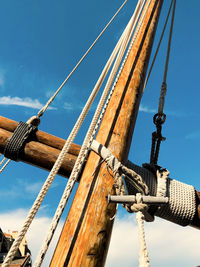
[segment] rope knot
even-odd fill
[[[121,162],[118,161],[115,156],[110,153],[105,159],[105,161],[107,165],[107,166],[111,168],[114,174],[114,175],[118,172],[120,167],[122,166]]]
[[[148,211],[148,207],[149,209],[148,205],[143,203],[142,200],[142,195],[139,193],[137,193],[136,196],[136,203],[131,205],[130,207],[130,205],[126,205],[125,207],[127,211],[132,213],[133,212],[137,212],[135,213],[141,212],[143,215],[143,219],[145,219],[145,221],[150,222],[154,221],[154,217],[149,214]]]

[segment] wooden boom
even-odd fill
[[[44,169],[50,171],[58,156],[63,146],[64,146],[65,140],[39,130],[36,134],[36,140],[30,142],[26,144],[23,155],[21,159],[24,162]],[[8,140],[16,128],[18,124],[18,122],[12,120],[4,117],[0,116],[0,153],[3,153],[5,147]],[[72,145],[59,171],[59,174],[65,177],[69,177],[70,174],[77,158],[77,156],[80,150],[80,146],[76,144],[72,144]],[[194,219],[191,225],[200,229],[200,192],[196,191],[196,206],[197,208]]]
[[[30,141],[25,145],[24,152],[20,159],[22,161],[50,171],[64,145],[65,140],[49,134],[38,130],[36,133],[36,137],[34,141]],[[16,128],[18,123],[14,121],[1,116],[0,117],[0,153],[3,153],[8,140]],[[58,173],[59,174],[66,177],[69,177],[76,160],[78,154],[80,150],[80,146],[73,143]]]
[[[113,218],[116,212],[116,208],[115,204],[107,204],[106,195],[114,193],[113,184],[113,177],[104,164],[99,165],[101,159],[93,152],[91,152],[84,170],[81,180],[71,207],[50,265],[51,267],[64,266],[72,267],[77,266],[91,267],[96,266],[104,266],[106,258],[114,220]],[[140,101],[142,95],[144,79],[147,67],[158,20],[163,0],[152,0],[134,45],[129,55],[121,74],[99,130],[96,140],[110,149],[113,154],[121,161],[126,162],[128,155]]]

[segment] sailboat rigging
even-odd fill
[[[66,142],[59,138],[38,130],[39,119],[55,97],[57,92],[38,113],[35,117],[26,123],[17,123],[4,117],[0,117],[0,144],[1,152],[7,156],[13,153],[17,153],[17,157],[11,157],[43,168],[51,170],[22,227],[3,263],[2,267],[10,266],[19,246],[34,218],[47,192],[57,173],[69,177],[66,187],[55,214],[44,244],[33,266],[41,266],[45,254],[70,195],[77,180],[79,185],[49,266],[101,266],[105,265],[116,209],[116,203],[108,203],[109,195],[122,194],[133,192],[135,193],[142,192],[143,196],[135,197],[138,205],[144,205],[141,209],[145,217],[146,212],[154,217],[155,214],[160,217],[184,226],[191,225],[200,228],[198,206],[200,201],[198,192],[191,186],[168,178],[168,174],[163,178],[165,170],[157,169],[158,151],[162,138],[161,125],[156,124],[159,137],[157,143],[157,150],[145,175],[142,168],[128,162],[129,150],[143,91],[146,73],[158,22],[163,3],[163,0],[139,0],[135,10],[130,20],[94,88],[83,110]],[[86,136],[81,146],[73,144],[74,139],[100,87],[104,81],[103,79],[106,73],[110,74]],[[140,203],[147,196],[149,203],[155,200],[149,199],[153,196],[159,198],[161,206],[155,208],[156,205]],[[149,261],[147,256],[146,261],[145,266],[149,266]],[[157,181],[155,177],[154,166],[157,171]],[[103,158],[103,149],[108,155]],[[94,147],[94,142],[98,143],[95,151]],[[125,170],[127,164],[130,169]],[[116,162],[113,165],[107,162]],[[158,112],[158,117],[163,115]],[[126,207],[131,210],[131,205]],[[174,7],[176,2],[172,0]],[[108,71],[112,65],[112,71]]]

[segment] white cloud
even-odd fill
[[[45,238],[46,232],[52,220],[48,217],[46,217],[42,216],[44,217],[35,218],[30,228],[27,233],[26,238],[28,242],[29,249],[31,250],[33,263],[35,259],[40,248],[44,238]],[[18,210],[7,213],[0,214],[0,226],[3,231],[6,232],[9,230],[13,231],[17,230],[19,231],[27,215],[28,211],[23,209],[19,209],[21,210]],[[49,266],[49,262],[53,253],[59,234],[61,230],[61,226],[58,226],[58,228],[53,239],[43,265],[44,266]]]
[[[35,194],[39,192],[42,187],[43,183],[42,182],[38,182],[36,183],[28,184],[28,183],[24,185],[24,188],[27,194],[28,193]]]
[[[38,99],[32,99],[28,97],[22,98],[18,97],[4,96],[2,97],[0,97],[0,105],[13,105],[26,107],[36,109],[40,109],[44,106],[43,105]],[[50,107],[48,108],[50,109],[54,109],[56,108]]]
[[[64,109],[68,110],[72,110],[73,109],[72,104],[65,102],[64,105]]]
[[[19,198],[28,199],[33,199],[39,192],[43,185],[43,183],[42,182],[28,183],[21,179],[17,179],[15,183],[9,186],[8,185],[6,191],[5,188],[1,190],[0,188],[0,197],[8,197],[11,199]],[[54,183],[51,187],[51,188],[55,188],[58,184]]]
[[[139,108],[139,111],[149,113],[154,113],[157,111],[155,109],[151,109],[145,106],[144,106],[141,104]]]
[[[195,267],[200,263],[198,243],[199,243],[199,230],[189,227],[182,227],[156,218],[156,221],[152,223],[145,223],[145,227],[147,246],[149,254],[151,266],[156,267],[169,267],[167,266],[176,267],[178,266],[185,267],[191,266]],[[127,267],[138,266],[138,252],[139,248],[138,243],[138,237],[137,226],[135,222],[135,218],[132,214],[116,220],[114,227],[106,265],[106,267]],[[26,235],[33,259],[34,260],[45,236],[47,230],[50,223],[50,218],[43,216],[35,219]],[[28,212],[27,210],[22,209],[6,213],[0,214],[0,226],[4,231],[13,230],[19,230]],[[43,266],[49,266],[49,262],[53,253],[59,234],[61,230],[61,226],[59,226],[44,262]]]
[[[194,267],[200,264],[199,251],[198,247],[199,239],[198,234],[199,230],[189,227],[182,227],[156,218],[156,221],[152,223],[145,223],[145,227],[147,246],[149,254],[151,266],[158,267],[165,267],[170,266],[174,267],[179,266],[183,267],[194,266]],[[106,265],[106,267],[125,267],[138,266],[138,237],[137,226],[135,223],[135,217],[129,215],[125,218],[116,220],[114,227]]]

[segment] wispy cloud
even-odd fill
[[[64,109],[69,110],[67,111],[73,110],[73,108],[72,104],[65,102],[64,105]]]
[[[187,134],[185,138],[189,140],[195,140],[200,139],[200,131],[196,131],[191,133],[188,134],[188,136]]]
[[[22,98],[18,97],[4,96],[2,97],[0,97],[0,105],[13,105],[26,107],[36,109],[40,109],[44,106],[43,105],[38,99],[32,99],[28,97]],[[51,107],[48,109],[56,109],[52,107]]]
[[[43,183],[42,182],[28,183],[21,179],[16,179],[16,182],[9,187],[8,186],[7,190],[0,190],[0,197],[4,197],[3,198],[7,196],[8,197],[11,199],[21,199],[19,198],[28,199],[33,199],[39,192],[42,187]],[[58,186],[58,184],[54,183],[51,188],[54,188]]]
[[[154,109],[152,109],[146,106],[144,106],[141,104],[139,108],[139,111],[148,113],[152,113],[151,114],[156,112],[156,110]]]
[[[42,187],[43,183],[41,182],[36,182],[38,183],[26,184],[24,185],[24,189],[26,193],[28,193],[35,194],[39,192],[39,191]]]

